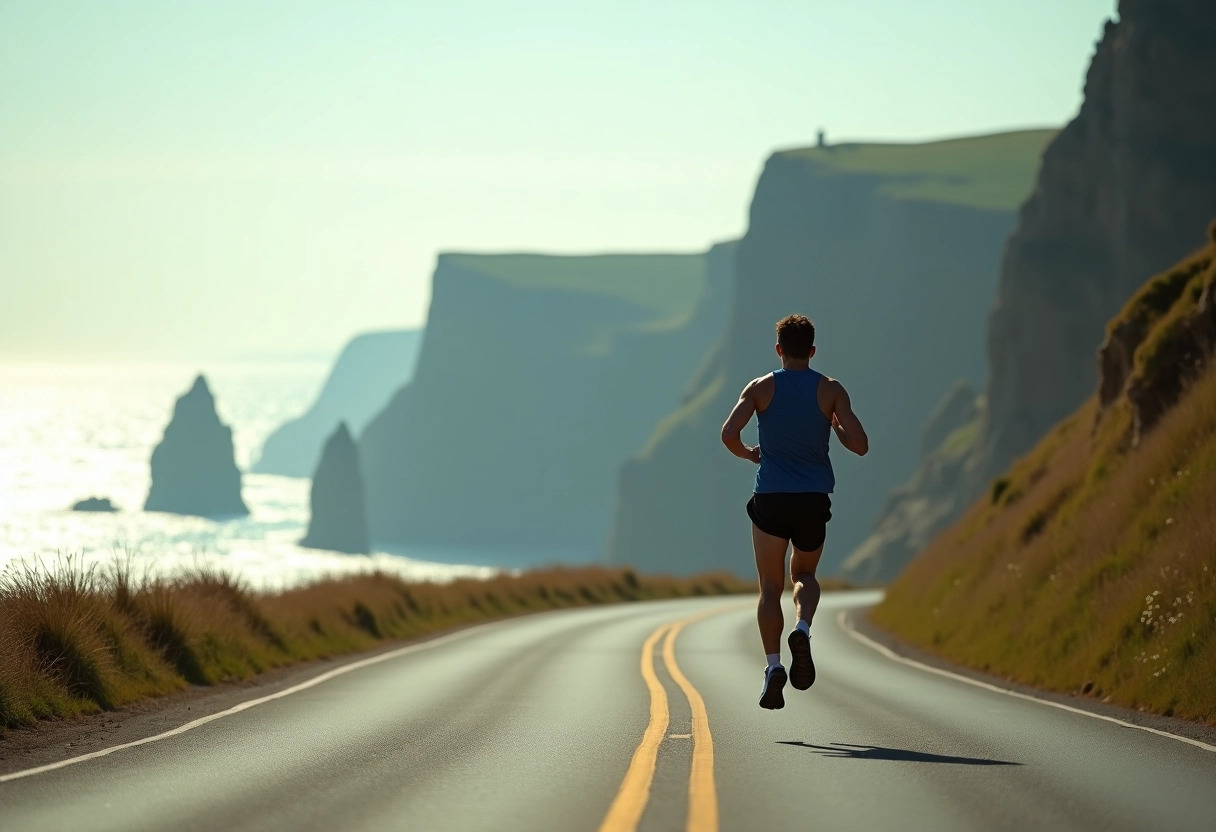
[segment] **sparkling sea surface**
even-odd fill
[[[266,437],[282,422],[303,412],[315,397],[329,367],[326,362],[283,362],[262,364],[74,366],[60,365],[0,366],[0,568],[21,563],[53,564],[67,557],[102,568],[114,558],[130,559],[134,571],[167,574],[205,564],[228,568],[263,589],[290,586],[326,575],[380,569],[418,580],[491,575],[495,571],[486,567],[451,565],[453,552],[428,560],[425,552],[389,553],[355,556],[298,547],[308,521],[309,480],[244,473],[242,494],[252,513],[247,519],[220,521],[141,511],[149,484],[149,458],[169,419],[175,401],[203,371],[215,397],[220,418],[233,429],[237,466],[246,472]],[[72,503],[89,496],[108,497],[121,509],[116,513],[72,512]],[[472,552],[467,563],[483,560]]]

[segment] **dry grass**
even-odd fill
[[[640,577],[629,569],[577,568],[540,570],[485,581],[463,580],[447,584],[409,583],[383,573],[334,578],[278,593],[256,593],[232,575],[203,569],[177,578],[134,580],[126,568],[99,573],[67,559],[49,568],[7,570],[0,574],[0,729],[41,719],[95,712],[184,687],[247,678],[273,667],[368,649],[386,641],[407,638],[474,621],[562,607],[750,591],[753,586],[725,573],[690,578]]]
[[[949,659],[1030,684],[1066,692],[1080,692],[1125,705],[1216,725],[1216,364],[1212,362],[1136,448],[1129,447],[1130,405],[1121,399],[1095,424],[1097,405],[1093,400],[1049,435],[957,524],[943,533],[890,588],[887,599],[873,614],[876,622],[908,640]]]

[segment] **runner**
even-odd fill
[[[797,624],[786,640],[793,655],[787,679],[795,689],[806,690],[814,683],[816,673],[810,650],[810,626],[822,593],[815,574],[823,549],[835,480],[829,456],[829,436],[833,431],[843,446],[859,456],[868,453],[868,438],[841,383],[808,367],[814,352],[815,325],[803,315],[789,315],[776,324],[776,351],[782,368],[748,383],[721,430],[722,443],[736,456],[758,464],[755,492],[747,505],[759,580],[758,625],[767,660],[760,706],[767,709],[783,709],[787,673],[781,661],[780,640],[785,623],[781,606],[786,552],[793,543],[790,571]],[[756,413],[760,444],[751,448],[742,442],[739,434]]]

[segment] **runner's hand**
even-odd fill
[[[747,459],[756,464],[760,464],[761,458],[761,453],[760,446],[758,445],[747,449],[748,451]]]

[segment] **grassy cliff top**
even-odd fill
[[[522,288],[539,289],[565,289],[622,300],[651,311],[660,319],[679,318],[691,312],[705,289],[707,264],[705,253],[659,254],[549,255],[525,253],[497,254],[476,254],[454,253],[440,256],[452,265]]]
[[[1016,210],[1031,192],[1044,148],[1059,131],[1052,129],[1034,129],[921,143],[849,143],[782,151],[779,155],[805,161],[823,175],[868,174],[886,179],[879,192],[898,199],[933,201],[992,210]]]

